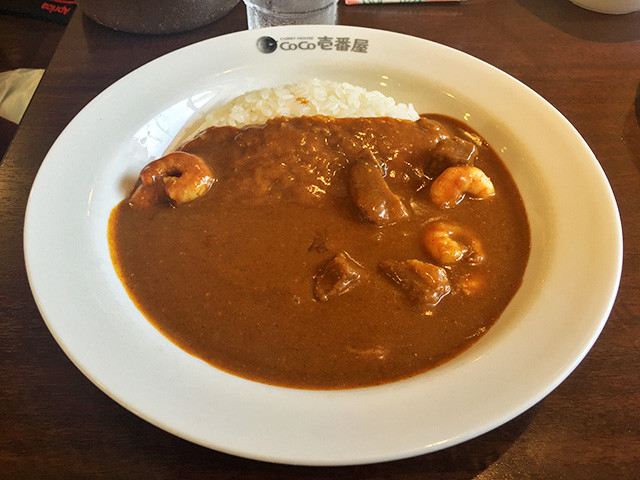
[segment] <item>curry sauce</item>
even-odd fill
[[[214,366],[241,377],[281,386],[318,389],[352,388],[387,383],[422,373],[462,353],[495,323],[520,286],[529,255],[530,233],[524,206],[513,179],[496,153],[476,132],[450,117],[428,114],[415,122],[385,118],[336,119],[327,117],[276,118],[261,126],[208,128],[180,149],[206,162],[215,181],[203,196],[180,205],[158,192],[152,205],[139,208],[127,198],[113,210],[109,225],[109,241],[114,265],[132,300],[154,326],[179,347]],[[429,194],[434,181],[446,170],[458,166],[480,170],[490,179],[496,192],[481,200],[468,193],[449,205],[438,205]],[[435,221],[455,225],[464,234],[456,238],[465,248],[459,259],[444,260],[428,249],[424,238]],[[437,289],[425,290],[424,280],[437,282]]]

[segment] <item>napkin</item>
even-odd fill
[[[38,85],[44,72],[44,69],[29,69],[23,68],[0,73],[0,116],[14,123],[19,123]]]

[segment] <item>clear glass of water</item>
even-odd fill
[[[244,0],[247,10],[248,27],[251,29],[281,25],[316,24],[336,24],[336,8],[337,0]]]

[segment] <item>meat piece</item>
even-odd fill
[[[415,308],[421,311],[426,311],[439,303],[439,301],[451,291],[451,287],[445,269],[429,263],[413,259],[403,261],[386,261],[381,263],[380,267],[383,273],[387,275],[404,293]]]
[[[363,218],[377,225],[383,225],[395,223],[407,217],[408,212],[397,195],[392,192],[385,180],[376,161],[370,155],[370,158],[364,157],[358,159],[352,166],[350,172],[350,193],[353,200]]]
[[[477,158],[478,154],[477,146],[473,143],[458,137],[450,137],[440,141],[435,148],[429,155],[425,164],[425,174],[431,178],[435,178],[443,172],[448,167],[463,165],[472,166]]]
[[[316,233],[312,241],[307,250],[309,252],[313,252],[322,254],[328,251],[328,245],[327,247],[328,239],[328,233],[325,229],[324,231]]]
[[[362,276],[364,271],[362,267],[345,252],[341,252],[328,261],[319,271],[314,278],[314,285],[313,290],[315,298],[320,301],[325,302],[336,296],[343,294],[355,286]]]
[[[450,137],[450,133],[444,125],[435,119],[424,117],[422,117],[416,121],[416,125],[420,127],[426,134],[423,142],[430,147],[434,147],[441,141]]]

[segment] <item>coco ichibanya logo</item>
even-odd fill
[[[368,40],[364,39],[347,37],[331,37],[327,36],[313,37],[287,37],[277,40],[268,36],[264,36],[259,38],[256,44],[259,51],[263,53],[272,53],[278,49],[285,51],[293,51],[330,50],[348,52],[367,53],[368,45]]]

